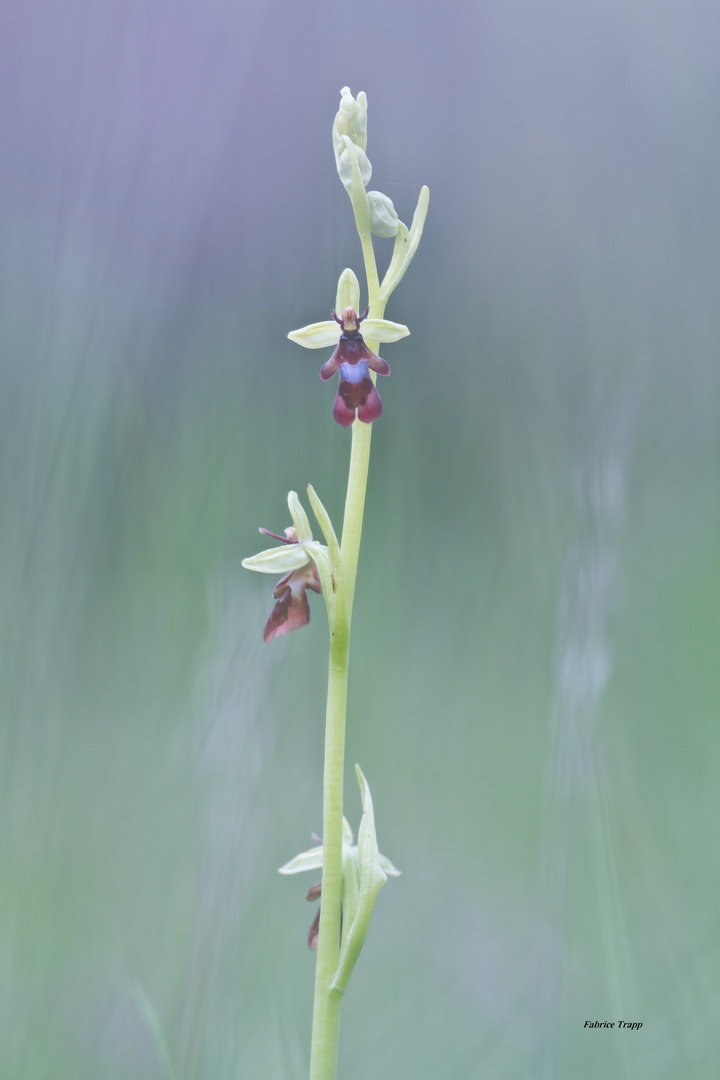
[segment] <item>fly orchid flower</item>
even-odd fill
[[[285,535],[281,536],[262,528],[260,532],[281,541],[283,546],[271,548],[241,562],[243,567],[263,573],[283,574],[272,595],[277,601],[265,626],[263,637],[265,642],[310,623],[310,611],[306,592],[308,588],[318,593],[322,591],[320,580],[324,572],[329,574],[328,549],[313,539],[308,519],[296,493],[291,491],[288,496],[288,505],[294,525],[285,530]]]
[[[356,764],[355,769],[361,793],[363,813],[356,845],[347,819],[343,817],[341,906],[342,910],[342,947],[336,982],[346,981],[362,945],[378,891],[388,876],[400,876],[400,872],[388,858],[379,852],[376,838],[372,797],[362,770]],[[323,869],[323,848],[322,843],[298,855],[280,868],[279,874],[290,875],[305,871]],[[307,944],[312,950],[317,947],[319,914],[311,926]],[[320,883],[310,887],[306,899],[310,901],[321,898],[322,887]]]
[[[347,268],[339,279],[336,307],[332,314],[332,321],[311,324],[287,335],[291,340],[307,348],[324,348],[335,344],[335,349],[328,361],[321,367],[320,376],[325,381],[339,370],[340,382],[333,410],[334,419],[344,427],[350,426],[356,418],[365,423],[370,423],[379,417],[382,411],[382,403],[369,371],[382,375],[390,375],[388,363],[369,349],[359,329],[361,322],[365,334],[371,341],[385,343],[397,341],[410,333],[406,326],[383,319],[368,318],[368,310],[359,316],[359,284],[353,271]],[[338,342],[338,325],[342,328]]]

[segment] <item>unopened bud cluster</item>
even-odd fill
[[[345,86],[341,91],[340,107],[334,121],[332,134],[334,151],[339,177],[352,197],[353,182],[355,177],[359,177],[365,189],[372,177],[372,167],[366,153],[367,143],[367,99],[364,92],[359,93],[357,99],[353,97],[349,88]],[[387,238],[397,236],[400,222],[391,199],[380,191],[368,191],[367,195],[371,232],[380,237]]]
[[[428,206],[428,189],[423,187],[411,224],[409,228],[400,220],[391,199],[381,191],[367,190],[372,174],[372,166],[367,154],[367,99],[364,92],[359,92],[356,100],[348,87],[342,87],[340,106],[333,123],[332,140],[338,174],[352,201],[359,232],[364,230],[382,238],[395,238],[395,247],[389,268],[380,286],[380,300],[385,303],[403,275],[414,253],[422,231]]]

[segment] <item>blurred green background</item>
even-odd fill
[[[409,222],[421,184],[431,187],[430,213],[421,249],[386,314],[411,326],[412,337],[386,349],[393,376],[382,383],[352,639],[346,814],[357,828],[360,808],[350,766],[360,761],[373,789],[381,848],[404,872],[381,891],[370,936],[346,996],[341,1036],[341,1078],[710,1080],[718,1075],[720,575],[718,476],[720,287],[718,6],[714,3],[416,2],[73,0],[60,6],[32,0],[0,7],[0,583],[3,653],[0,812],[0,1076],[5,1080],[161,1080],[163,1039],[181,1080],[294,1080],[307,1074],[314,959],[304,944],[315,909],[302,898],[311,881],[275,872],[319,831],[327,624],[316,596],[310,629],[262,645],[273,582],[239,568],[262,544],[256,529],[287,526],[286,493],[311,481],[340,523],[350,439],[330,418],[334,389],[316,376],[324,357],[289,344],[288,330],[328,316],[341,269],[362,266],[348,201],[335,173],[329,133],[342,85],[368,92],[373,183]],[[642,1022],[633,1033],[583,1029],[586,1019]]]

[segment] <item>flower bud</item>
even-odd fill
[[[349,87],[342,87],[340,108],[334,119],[332,134],[336,157],[344,151],[343,135],[349,136],[353,143],[365,151],[367,147],[367,100],[364,92],[359,92],[357,100],[352,97]]]
[[[376,236],[387,238],[397,235],[399,226],[399,219],[391,199],[382,193],[375,191],[367,192],[370,215],[371,230]]]
[[[356,162],[362,184],[366,187],[372,175],[372,166],[363,149],[353,143],[349,136],[343,136],[343,149],[341,153],[336,155],[336,163],[339,176],[345,188],[349,191],[353,184],[353,163]]]
[[[372,168],[365,152],[367,145],[367,100],[364,92],[359,93],[355,100],[347,86],[341,90],[340,108],[334,119],[332,131],[333,148],[339,175],[342,183],[349,190],[352,185],[353,160],[356,159],[364,187],[370,181]]]

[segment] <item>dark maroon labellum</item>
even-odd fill
[[[277,601],[264,629],[263,640],[267,642],[280,635],[299,628],[309,623],[310,619],[309,605],[306,593],[307,587],[320,594],[321,588],[314,563],[309,564],[285,575],[278,583],[272,595]]]
[[[264,628],[263,639],[266,643],[280,635],[307,625],[310,620],[310,611],[306,592],[308,588],[318,593],[322,591],[314,563],[309,560],[306,565],[289,572],[282,577],[274,590],[273,597],[277,601]],[[295,544],[298,542],[295,528],[290,526],[283,537],[261,527],[260,532],[288,544]]]
[[[381,375],[389,375],[390,370],[386,361],[375,354],[367,347],[358,328],[367,315],[367,310],[359,317],[353,308],[345,308],[340,319],[333,310],[332,317],[342,328],[339,342],[330,358],[321,368],[320,375],[324,381],[340,370],[340,383],[333,409],[333,416],[338,423],[346,427],[353,423],[356,415],[361,422],[370,423],[382,414],[382,402],[369,374],[369,369]]]

